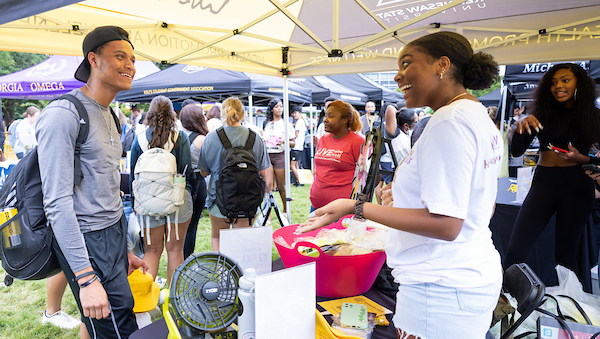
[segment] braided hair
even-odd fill
[[[147,125],[153,128],[149,142],[149,148],[162,147],[169,141],[169,137],[171,138],[171,142],[176,143],[177,130],[175,123],[175,112],[171,100],[165,96],[159,95],[152,99],[147,116]]]

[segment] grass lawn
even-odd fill
[[[79,338],[79,329],[65,330],[49,325],[41,325],[41,317],[46,305],[46,281],[25,281],[15,280],[12,286],[7,287],[2,283],[5,273],[0,267],[0,338],[30,339],[63,338],[70,339]],[[291,202],[291,223],[294,224],[306,221],[310,207],[309,194],[310,186],[306,185],[302,187],[291,187],[291,197],[295,200]],[[196,241],[196,252],[203,252],[211,250],[210,234],[211,230],[208,214],[205,209],[199,223]],[[71,292],[68,287],[62,300],[62,310],[74,317],[79,318],[79,312]],[[159,271],[159,276],[166,277],[166,252],[161,259],[161,267]],[[272,214],[272,226],[275,231],[280,226],[273,212]],[[273,259],[280,257],[273,245]],[[277,203],[282,208],[281,201],[278,194],[276,194]]]

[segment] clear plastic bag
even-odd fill
[[[584,292],[582,286],[574,272],[558,264],[555,268],[557,272],[559,285],[546,288],[546,294],[552,295],[558,300],[562,313],[575,319],[580,323],[586,323],[583,317],[572,301],[567,298],[561,297],[558,295],[566,295],[576,300],[584,310],[594,326],[600,325],[600,297]],[[528,331],[537,331],[537,319],[543,315],[535,310],[514,333],[515,336]],[[550,299],[543,303],[541,308],[556,315],[558,314],[557,309],[556,302]],[[512,306],[516,308],[518,304],[514,298],[507,296]],[[520,315],[515,310],[517,319]]]
[[[568,315],[575,319],[580,323],[586,323],[585,319],[572,301],[567,298],[560,297],[560,295],[566,295],[576,300],[587,315],[594,326],[600,326],[600,297],[584,292],[582,286],[574,272],[562,266],[558,265],[556,268],[559,284],[559,286],[546,288],[546,293],[555,296],[559,301],[561,310],[563,314]]]
[[[134,213],[130,213],[128,220],[127,243],[129,251],[138,257],[143,259],[144,253],[144,244],[141,238],[141,228],[138,219]]]
[[[304,241],[310,242],[323,249],[324,252],[336,255],[354,255],[365,254],[377,251],[384,251],[387,238],[387,230],[378,228],[374,228],[366,229],[371,226],[366,222],[350,218],[346,218],[341,223],[348,228],[340,229],[323,229],[317,233],[316,237],[308,237],[296,238],[290,248],[293,248],[297,242]],[[302,247],[301,249],[311,252],[313,249]],[[325,249],[330,246],[331,252],[327,249]],[[281,241],[280,245],[286,246]]]

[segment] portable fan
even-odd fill
[[[238,282],[243,273],[237,263],[225,255],[215,252],[207,252],[198,254],[193,254],[187,259],[175,270],[170,289],[163,308],[163,312],[169,331],[169,339],[186,338],[204,338],[204,334],[208,332],[215,332],[227,329],[238,316]],[[174,320],[171,313],[175,316]]]

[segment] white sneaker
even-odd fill
[[[157,307],[158,306],[162,305],[164,304],[166,300],[165,293],[166,289],[165,291],[164,289],[160,291],[158,303]]]
[[[155,280],[159,287],[159,289],[163,289],[165,287],[167,280],[164,278],[159,277],[157,276]]]
[[[44,310],[42,317],[42,324],[48,323],[63,329],[70,329],[75,328],[80,326],[81,321],[72,317],[66,313],[61,310],[49,316],[48,316]]]

